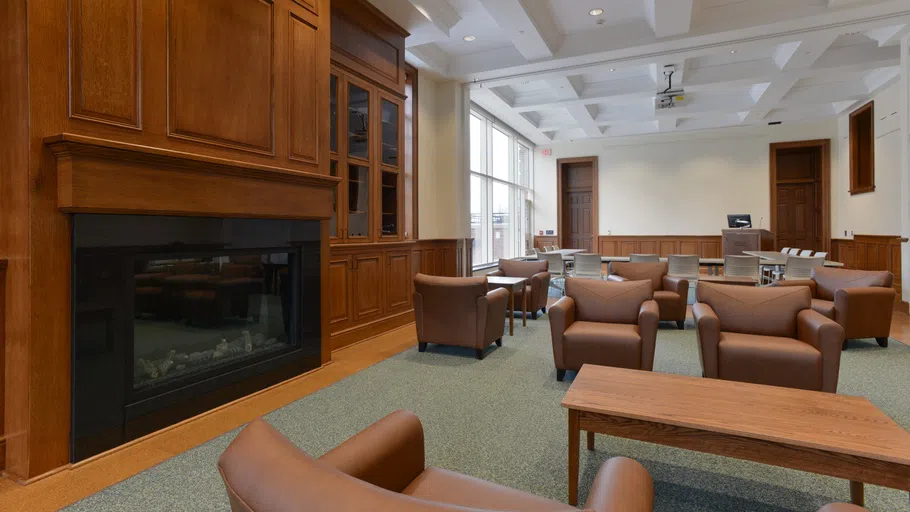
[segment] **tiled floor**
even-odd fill
[[[149,468],[177,454],[192,448],[233,429],[255,418],[328,386],[369,366],[403,351],[416,343],[416,331],[411,324],[361,344],[336,352],[330,365],[220,409],[212,413],[189,420],[168,430],[151,436],[120,449],[79,464],[24,487],[7,479],[0,479],[0,510],[35,511],[56,510]],[[892,337],[910,345],[910,315],[895,311],[892,323]],[[520,335],[520,324],[516,324],[516,335]]]

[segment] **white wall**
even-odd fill
[[[726,213],[750,213],[754,226],[769,227],[769,143],[785,141],[830,138],[833,148],[837,147],[837,122],[834,118],[816,123],[734,128],[719,130],[617,138],[551,145],[552,155],[543,157],[541,146],[535,152],[535,230],[557,230],[556,160],[560,158],[597,155],[599,160],[599,235],[718,235],[726,225]],[[837,153],[835,148],[831,159],[833,169]]]
[[[832,213],[832,236],[838,238],[852,238],[853,233],[876,235],[901,235],[901,151],[899,82],[882,91],[874,97],[875,131],[875,192],[850,196],[849,191],[849,112],[845,112],[838,120],[838,166],[832,169],[832,205],[838,205]]]

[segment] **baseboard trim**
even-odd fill
[[[895,304],[895,309],[906,314],[910,314],[910,303],[902,300]]]
[[[332,334],[330,338],[330,343],[333,352],[354,344],[370,339],[415,321],[413,309],[390,316],[386,317]]]

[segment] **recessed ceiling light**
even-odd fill
[[[730,54],[733,54],[737,53],[737,50],[730,50]]]
[[[589,14],[592,16],[599,16],[603,14],[604,10],[601,8],[595,8],[591,10],[590,9]]]
[[[463,37],[464,41],[471,42],[475,40],[477,38],[474,36],[471,35]]]
[[[610,71],[611,72],[615,72],[615,68],[610,68],[609,72]]]

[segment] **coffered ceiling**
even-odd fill
[[[910,32],[910,0],[370,0],[376,6],[412,33],[407,40],[408,60],[424,70],[471,84],[471,99],[538,144],[594,138],[816,119],[838,115],[899,78],[900,39]],[[654,94],[667,88],[663,68],[674,64],[673,87],[685,89],[687,102],[669,109],[655,110]],[[592,9],[603,9],[603,14],[591,15]]]

